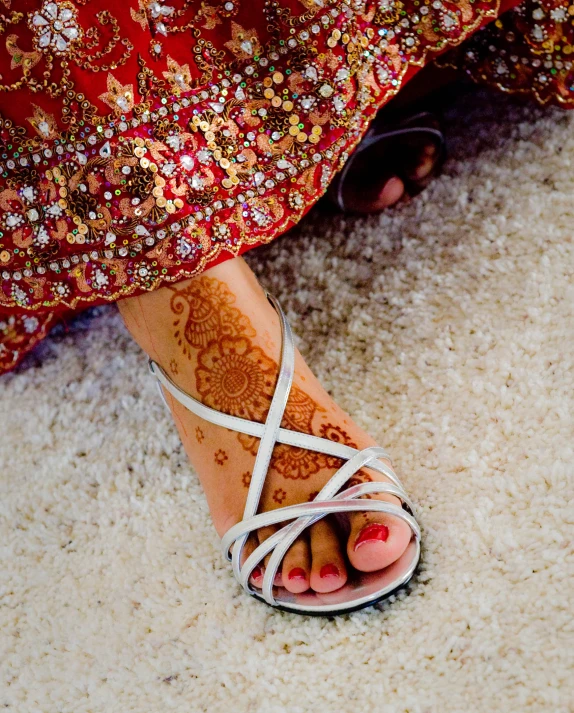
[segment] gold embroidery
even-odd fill
[[[134,48],[112,10],[95,12],[82,2],[43,0],[36,11],[13,14],[1,22],[11,24],[5,53],[14,73],[0,90],[33,93],[38,99],[27,120],[30,128],[20,127],[8,119],[0,119],[0,139],[4,148],[0,168],[7,187],[20,195],[0,217],[6,228],[0,240],[2,282],[0,304],[35,310],[59,304],[71,307],[120,297],[199,273],[223,252],[234,256],[247,246],[267,241],[293,224],[323,192],[361,136],[378,105],[396,93],[410,65],[422,65],[428,53],[462,41],[485,17],[497,14],[498,2],[459,0],[464,14],[455,20],[441,3],[421,0],[421,10],[398,20],[390,0],[361,1],[351,13],[338,2],[301,3],[303,14],[293,13],[278,0],[263,2],[264,29],[253,29],[254,22],[239,16],[240,0],[218,4],[187,0],[180,5],[144,0],[130,10],[135,26],[153,35],[150,46],[154,68],[140,55],[131,82],[117,68],[135,64]],[[7,226],[11,211],[25,213],[24,191],[54,191],[62,215],[48,215],[42,233],[37,228],[34,210],[24,217],[25,225]],[[189,60],[162,49],[171,36],[191,31],[192,45]],[[98,90],[89,97],[75,87],[71,65],[98,78]],[[40,106],[44,93],[62,107],[59,115]]]

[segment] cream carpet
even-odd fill
[[[461,100],[452,115],[451,156],[443,176],[411,204],[374,219],[346,219],[315,213],[298,232],[251,256],[251,263],[288,310],[304,354],[339,402],[392,453],[424,525],[424,565],[409,589],[391,603],[330,621],[277,613],[241,593],[222,557],[202,494],[146,369],[146,360],[130,340],[114,308],[97,309],[43,344],[18,372],[1,379],[0,496],[0,708],[19,713],[248,713],[329,713],[349,710],[382,713],[565,713],[574,711],[573,528],[574,178],[574,115],[521,107],[510,100],[478,92]]]

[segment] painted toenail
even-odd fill
[[[253,579],[260,579],[262,576],[262,571],[260,566],[256,566],[253,570],[251,575]]]
[[[355,551],[361,546],[368,543],[380,542],[384,542],[388,539],[389,533],[388,527],[382,524],[374,523],[364,527],[356,540],[354,548]]]
[[[320,571],[320,578],[333,577],[333,576],[338,577],[339,575],[339,570],[337,566],[331,563],[323,566]]]
[[[296,579],[306,579],[306,575],[305,570],[299,567],[295,568],[290,571],[288,576],[289,580]]]

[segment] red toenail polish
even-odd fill
[[[323,578],[334,576],[339,577],[339,570],[337,566],[333,564],[326,564],[321,568],[320,573],[320,577]]]
[[[253,579],[257,579],[261,578],[262,574],[262,571],[260,566],[256,566],[253,570],[251,575]]]
[[[289,580],[296,579],[306,579],[306,574],[304,569],[299,567],[295,568],[290,571],[288,576]]]
[[[384,542],[388,539],[389,533],[388,527],[382,524],[374,523],[364,527],[356,540],[354,548],[355,551],[362,545],[369,543],[380,542]]]

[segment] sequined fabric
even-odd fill
[[[520,6],[502,16],[495,22],[476,34],[459,48],[446,54],[441,61],[464,70],[476,81],[497,87],[506,92],[533,95],[540,104],[554,103],[569,109],[574,105],[574,4],[560,0],[526,0]]]
[[[0,51],[0,142],[0,371],[11,368],[62,313],[112,301],[194,275],[221,260],[273,239],[298,221],[319,198],[363,134],[374,115],[417,70],[446,50],[457,47],[501,13],[499,0],[231,0],[211,3],[197,0],[130,0],[120,3],[98,0],[0,0],[0,26],[5,46]],[[489,32],[508,43],[508,26],[516,26],[515,37],[545,62],[548,46],[530,41],[535,25],[557,38],[557,11],[568,6],[555,4],[553,15],[535,18],[531,4],[509,14]],[[536,97],[563,96],[569,81],[564,63]],[[491,67],[492,57],[477,40],[471,40]],[[462,47],[455,56],[467,66],[471,56]],[[534,82],[532,75],[519,75],[522,83]]]

